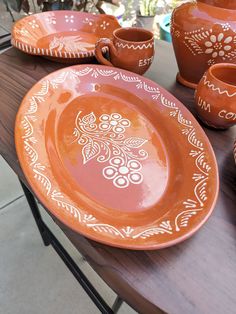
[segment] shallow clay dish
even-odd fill
[[[23,170],[29,183],[40,201],[59,219],[74,230],[92,239],[113,246],[132,249],[158,249],[178,243],[192,235],[206,220],[213,210],[218,192],[218,173],[215,157],[211,146],[204,132],[189,111],[174,97],[155,83],[130,72],[110,67],[93,65],[78,65],[54,72],[37,83],[26,95],[17,114],[15,129],[15,138],[17,153]]]
[[[97,15],[72,11],[50,11],[28,16],[16,22],[13,27],[12,32],[12,45],[26,53],[47,57],[62,62],[78,62],[83,63],[88,62],[95,56],[95,44],[101,37],[111,37],[114,30],[121,27],[115,17],[103,14]]]

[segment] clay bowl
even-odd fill
[[[224,129],[228,128],[236,124],[236,65],[225,63],[219,63],[211,66],[203,76],[198,85],[195,94],[195,104],[198,116],[207,125],[215,128]]]
[[[95,15],[89,13],[63,10],[61,11],[56,11],[44,12],[28,16],[21,19],[14,24],[12,31],[12,45],[27,54],[42,56],[53,61],[64,63],[87,63],[94,62],[95,58],[95,43],[102,37],[111,38],[114,30],[120,27],[117,19],[113,16],[103,14]],[[106,49],[101,52],[105,53]]]

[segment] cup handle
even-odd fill
[[[113,64],[104,57],[102,52],[102,48],[107,47],[108,47],[109,51],[110,54],[111,50],[113,54],[116,54],[116,49],[112,41],[113,40],[111,40],[107,38],[100,38],[102,39],[98,40],[95,46],[95,55],[98,62],[104,65],[110,66],[114,66]]]

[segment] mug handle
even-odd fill
[[[102,48],[107,47],[108,47],[109,51],[109,53],[111,52],[114,54],[116,54],[116,49],[112,41],[113,40],[111,40],[107,38],[100,38],[102,39],[98,40],[95,46],[95,55],[98,62],[104,65],[110,66],[114,66],[113,64],[104,57],[102,52]]]

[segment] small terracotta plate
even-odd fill
[[[73,11],[50,11],[28,16],[16,22],[13,27],[12,32],[12,45],[28,54],[44,56],[62,62],[84,62],[95,56],[95,43],[101,38],[106,37],[111,38],[114,30],[121,27],[115,17],[103,14],[97,15]]]
[[[63,69],[49,75],[37,83],[26,95],[21,105],[16,119],[15,134],[16,147],[20,163],[28,181],[38,198],[56,217],[74,230],[90,238],[112,246],[133,249],[158,249],[178,243],[189,237],[204,223],[211,213],[215,204],[218,192],[218,170],[213,150],[204,132],[190,112],[174,97],[155,83],[131,72],[104,66],[90,65],[81,65]]]

